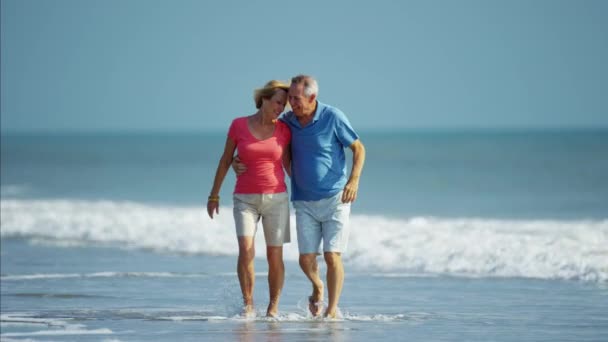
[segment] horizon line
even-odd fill
[[[481,132],[485,131],[497,133],[502,132],[572,132],[603,131],[608,130],[608,125],[593,126],[589,125],[564,126],[560,125],[546,126],[520,126],[516,125],[508,126],[475,126],[437,126],[433,127],[429,126],[409,127],[373,127],[356,129],[357,132],[368,133],[436,133]],[[158,129],[107,129],[39,129],[17,130],[0,130],[0,135],[78,135],[129,134],[206,134],[225,133],[228,129],[170,129],[166,130]]]

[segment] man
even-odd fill
[[[344,280],[344,271],[341,256],[346,249],[349,232],[348,225],[351,204],[356,198],[365,157],[365,149],[346,117],[340,110],[317,101],[318,87],[316,80],[310,76],[300,75],[293,78],[287,97],[293,111],[285,113],[281,118],[290,128],[292,135],[291,147],[292,155],[291,173],[292,199],[296,214],[296,225],[300,257],[299,262],[301,268],[312,284],[312,293],[309,299],[309,309],[313,316],[321,315],[324,290],[324,285],[318,273],[317,255],[323,240],[323,254],[327,267],[326,279],[328,294],[328,304],[324,317],[335,318]],[[347,179],[344,148],[350,147],[353,153],[352,171]],[[243,165],[235,165],[237,170],[243,171]]]

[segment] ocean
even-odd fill
[[[222,188],[220,215],[212,221],[204,209],[226,133],[107,133],[75,134],[5,134],[1,135],[0,230],[1,268],[0,341],[358,341],[381,340],[472,341],[608,341],[608,130],[478,130],[360,131],[367,153],[357,201],[352,206],[350,245],[344,257],[346,278],[340,304],[341,318],[334,320],[311,318],[305,304],[311,287],[297,265],[297,240],[285,246],[286,279],[277,319],[264,318],[268,296],[267,273],[263,238],[257,237],[255,304],[258,317],[245,319],[239,315],[241,301],[236,272],[237,247],[231,208],[235,174],[229,173]],[[292,237],[296,236],[292,210]]]

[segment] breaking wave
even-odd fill
[[[514,277],[579,280],[604,283],[608,281],[608,219],[567,221],[551,220],[501,220],[497,219],[416,217],[400,219],[378,216],[352,215],[349,248],[344,259],[350,266],[361,270],[392,276],[400,274],[444,274],[473,277]],[[212,220],[208,218],[204,207],[155,206],[132,202],[68,200],[37,200],[1,199],[1,238],[24,238],[64,246],[83,244],[109,244],[167,252],[218,255],[237,255],[232,208],[222,206],[219,216]],[[297,260],[297,244],[295,240],[285,247],[284,255],[289,260]],[[259,234],[255,244],[264,249],[263,234]],[[292,236],[295,237],[295,220],[292,213]]]

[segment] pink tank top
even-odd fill
[[[238,154],[242,162],[247,166],[247,170],[237,178],[235,189],[234,193],[247,194],[278,193],[286,191],[285,178],[282,160],[283,151],[289,145],[291,137],[291,133],[287,125],[280,121],[277,121],[273,134],[270,138],[264,140],[260,140],[253,136],[248,126],[247,117],[241,117],[233,120],[228,132],[228,137],[232,139],[236,144]]]

